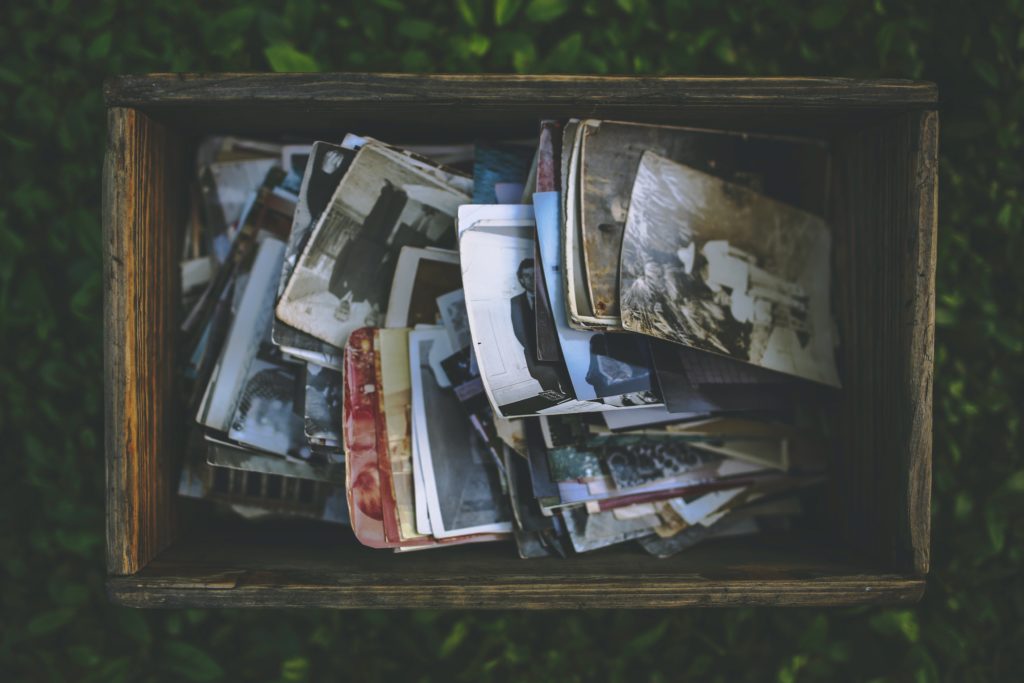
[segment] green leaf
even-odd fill
[[[976,72],[987,84],[993,88],[999,88],[999,76],[994,66],[990,63],[984,60],[978,59],[974,59],[973,65]]]
[[[497,26],[504,26],[512,20],[518,12],[522,4],[522,0],[495,0],[494,9],[494,19]]]
[[[622,649],[621,656],[625,658],[635,657],[651,650],[657,643],[661,641],[669,625],[669,620],[663,620],[655,626],[627,641]]]
[[[86,51],[86,56],[91,60],[99,60],[107,56],[110,50],[112,42],[112,33],[106,30],[91,41]]]
[[[907,610],[891,610],[872,616],[869,622],[872,628],[881,634],[889,636],[901,635],[909,642],[917,642],[920,634],[920,629],[915,612]]]
[[[583,43],[583,38],[581,34],[577,32],[568,36],[555,46],[547,58],[547,66],[549,70],[566,72],[574,70],[575,65],[581,51]]]
[[[808,15],[808,19],[810,26],[817,30],[828,30],[836,27],[841,23],[847,12],[847,7],[845,3],[834,0],[831,0],[820,5]]]
[[[283,662],[281,668],[281,677],[284,681],[293,682],[303,681],[308,679],[310,664],[309,660],[303,657],[293,657]]]
[[[277,72],[314,72],[319,70],[316,60],[311,56],[298,50],[289,43],[278,43],[265,48],[264,54],[272,69]]]
[[[456,0],[455,6],[461,17],[470,27],[477,28],[479,21],[478,17],[480,13],[478,0]]]
[[[1014,492],[1024,492],[1024,470],[1018,470],[1006,480],[1005,485],[1008,490]]]
[[[468,627],[464,619],[456,622],[452,629],[443,642],[440,648],[440,657],[445,658],[453,654],[458,647],[465,639],[468,634]]]
[[[545,23],[553,21],[563,15],[570,7],[570,0],[530,0],[525,12],[528,19],[538,23]]]
[[[398,23],[396,30],[399,34],[415,41],[423,41],[429,39],[435,32],[435,25],[430,22],[416,19],[404,19]]]
[[[163,662],[168,670],[188,680],[201,682],[218,680],[222,678],[224,673],[220,665],[205,652],[197,647],[188,643],[180,641],[168,641],[163,648]]]
[[[48,635],[56,631],[70,622],[75,614],[75,610],[70,608],[62,608],[41,613],[36,616],[28,623],[27,630],[30,635],[35,637]]]
[[[1005,545],[1006,530],[1008,522],[1005,515],[998,508],[998,507],[990,502],[985,509],[985,515],[986,527],[991,547],[994,553],[1000,553]]]
[[[731,40],[728,36],[724,36],[716,42],[714,50],[717,57],[724,63],[732,65],[736,63],[738,57]]]
[[[485,55],[490,48],[491,42],[488,37],[480,34],[473,34],[469,39],[467,44],[469,52],[474,56],[481,57]]]

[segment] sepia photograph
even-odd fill
[[[649,151],[715,176],[744,186],[818,215],[823,215],[827,172],[827,151],[824,144],[810,139],[613,121],[586,120],[581,124],[582,134],[579,188],[581,193],[580,228],[589,295],[596,313],[619,317],[619,259],[623,233],[636,171],[644,151]]]
[[[454,219],[458,205],[468,201],[468,197],[409,165],[376,148],[376,143],[368,143],[360,149],[312,233],[277,307],[277,315],[283,321],[333,345],[342,346],[352,331],[364,326],[383,325],[393,275],[402,246],[454,246]]]
[[[509,533],[512,529],[512,513],[502,483],[501,465],[488,445],[471,425],[453,391],[443,388],[451,382],[442,374],[441,361],[451,355],[451,348],[444,330],[419,330],[409,333],[409,345],[412,386],[412,418],[415,424],[416,444],[425,482],[430,521],[433,535],[440,538],[487,532]]]
[[[646,151],[637,172],[623,239],[620,292],[621,313],[624,328],[702,350],[726,355],[765,368],[837,387],[840,383],[835,362],[830,307],[830,232],[824,222],[816,216]]]

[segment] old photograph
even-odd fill
[[[443,325],[448,335],[453,349],[461,350],[469,348],[472,342],[466,309],[464,292],[461,287],[461,271],[460,273],[460,288],[437,297],[436,304]]]
[[[411,379],[409,363],[408,330],[402,328],[376,330],[377,371],[379,375],[379,392],[383,414],[383,425],[386,436],[386,447],[378,454],[379,466],[387,493],[385,497],[393,500],[393,513],[385,512],[384,518],[385,528],[389,536],[403,542],[419,537],[416,529],[414,495],[414,477],[412,460],[411,401]]]
[[[342,447],[342,427],[341,423],[343,379],[340,371],[307,363],[306,374],[304,430],[308,440],[315,444]]]
[[[746,382],[726,383],[710,382],[698,385],[691,381],[691,376],[707,376],[700,371],[695,371],[691,361],[693,350],[677,344],[657,341],[651,345],[655,373],[666,409],[674,413],[716,413],[755,412],[783,416],[790,415],[795,407],[794,382]],[[770,373],[777,377],[786,377],[778,373]],[[726,372],[721,376],[728,377],[731,373]]]
[[[281,360],[279,349],[270,342],[268,327],[267,334],[249,368],[242,387],[237,408],[230,425],[228,437],[238,442],[265,451],[307,460],[313,455],[303,430],[304,419],[302,401],[303,396],[302,365]]]
[[[227,432],[234,418],[250,368],[262,343],[269,333],[273,306],[273,293],[284,250],[283,242],[260,233],[255,257],[245,279],[245,287],[236,285],[233,306],[235,317],[231,322],[219,358],[210,378],[196,419],[202,424],[219,432]]]
[[[831,386],[840,386],[835,362],[830,307],[830,232],[821,218],[646,151],[643,156],[636,177],[623,239],[620,293],[622,322],[626,329],[727,356]]]
[[[405,246],[401,249],[388,302],[385,328],[414,327],[423,324],[432,325],[438,322],[437,297],[462,288],[458,251],[430,248],[425,249]]]
[[[458,206],[469,198],[369,143],[360,149],[316,226],[277,307],[277,315],[283,321],[333,345],[343,345],[351,331],[364,326],[378,326],[383,323],[392,279],[401,247],[454,246],[454,218]]]
[[[329,203],[334,192],[355,156],[355,151],[323,142],[318,142],[313,145],[303,177],[280,277],[277,298],[281,298],[302,251],[314,226]],[[340,369],[341,365],[341,352],[339,348],[285,323],[275,317],[272,335],[275,343],[285,348],[286,352],[312,362]]]
[[[722,456],[696,448],[688,442],[677,439],[654,439],[622,437],[611,437],[599,449],[600,457],[619,488],[631,488],[708,467],[714,467],[722,460]]]
[[[501,480],[501,466],[488,446],[468,421],[454,393],[442,387],[450,382],[440,377],[443,371],[439,363],[451,354],[451,348],[444,330],[420,330],[409,333],[410,364],[412,377],[412,413],[417,440],[416,445],[425,481],[429,514],[433,536],[440,538],[476,533],[495,532],[509,533],[512,529],[512,513]]]
[[[460,246],[466,304],[477,357],[485,389],[497,413],[506,417],[534,414],[566,404],[571,411],[579,402],[573,400],[571,386],[563,365],[537,361],[535,345],[533,286],[534,272],[532,226],[504,225],[490,230],[468,229],[462,234]]]
[[[739,184],[818,215],[823,215],[827,174],[827,150],[822,143],[808,139],[609,121],[587,120],[581,124],[582,133],[580,173],[580,229],[589,296],[597,314],[619,317],[619,257],[632,186],[641,157],[647,150],[717,177]]]
[[[208,434],[204,436],[206,441],[206,462],[212,466],[276,475],[288,478],[322,481],[340,485],[344,485],[344,460],[312,459],[308,461],[302,461],[240,447],[228,441],[218,439]]]
[[[654,391],[653,377],[647,339],[639,335],[603,333],[574,329],[569,324],[566,307],[559,305],[552,308],[555,329],[576,398],[580,400],[589,400],[633,394],[642,395],[641,403],[655,404],[660,402]],[[558,192],[534,194],[537,239],[540,247],[547,289],[544,295],[551,301],[564,302],[565,294],[562,267],[562,249]]]

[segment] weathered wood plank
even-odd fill
[[[332,137],[351,129],[391,140],[432,142],[479,137],[514,137],[534,135],[538,119],[584,117],[814,136],[829,139],[839,131],[862,127],[895,111],[934,107],[937,96],[935,84],[909,81],[832,78],[738,78],[387,74],[159,74],[117,77],[106,82],[106,97],[109,105],[139,107],[156,119],[192,133],[229,132],[263,135],[280,133],[283,125],[294,134]]]
[[[835,459],[833,481],[839,526],[850,545],[898,570],[927,573],[929,562],[935,252],[938,114],[934,111],[905,113],[842,138],[835,145],[832,220],[836,236],[837,295],[844,371],[839,445],[842,455]]]
[[[714,580],[674,578],[660,581],[641,576],[603,581],[506,583],[497,577],[467,583],[436,585],[415,582],[393,585],[351,586],[300,583],[287,576],[275,577],[274,583],[261,583],[260,578],[243,575],[236,580],[252,582],[224,588],[183,585],[189,580],[160,582],[134,577],[116,577],[108,580],[108,595],[114,603],[129,607],[204,608],[259,607],[263,608],[424,609],[664,609],[690,607],[767,606],[811,607],[914,603],[922,597],[925,580],[915,577],[892,575],[835,576],[826,581],[802,577],[787,579],[726,579]]]
[[[176,544],[135,576],[111,578],[107,588],[114,601],[131,606],[219,606],[371,608],[661,608],[690,606],[759,605],[820,605],[906,602],[918,600],[924,588],[923,578],[887,573],[872,573],[869,568],[832,559],[823,544],[789,535],[710,542],[669,560],[656,560],[630,546],[567,559],[520,561],[509,544],[447,549],[444,553],[397,555],[356,546],[329,530],[285,528],[207,530]]]
[[[433,103],[489,104],[501,107],[559,103],[617,103],[656,105],[718,106],[771,105],[777,106],[899,108],[935,106],[938,91],[933,83],[900,80],[868,80],[844,78],[647,77],[556,75],[548,76],[457,74],[332,73],[314,74],[228,74],[158,74],[118,76],[107,81],[104,88],[108,106],[144,106],[188,102],[216,105],[243,103],[250,107],[271,102],[283,102],[293,105],[338,103],[348,105],[361,102],[372,104],[407,101],[421,105]]]
[[[103,225],[104,243],[104,304],[105,438],[107,462],[107,563],[110,574],[128,574],[137,571],[170,542],[174,532],[172,472],[175,460],[172,447],[178,408],[173,395],[173,340],[175,332],[177,266],[174,246],[182,204],[174,174],[181,169],[176,138],[165,129],[134,109],[114,108],[108,112],[108,145],[104,169]]]

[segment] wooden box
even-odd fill
[[[114,602],[135,606],[265,606],[538,608],[619,607],[651,608],[696,605],[839,605],[910,602],[922,596],[929,564],[929,536],[938,114],[936,87],[930,83],[819,78],[799,79],[467,76],[339,74],[249,75],[128,75],[107,82],[108,132],[104,190],[105,357],[108,591]],[[272,137],[285,132],[334,141],[350,130],[401,143],[535,135],[539,119],[577,116],[807,135],[827,140],[831,153],[829,216],[834,232],[835,304],[842,342],[840,363],[845,385],[840,401],[831,480],[815,525],[779,535],[707,542],[666,561],[648,557],[631,545],[564,560],[519,560],[508,543],[398,555],[361,547],[346,529],[317,524],[217,522],[188,510],[175,493],[186,428],[192,419],[175,397],[179,287],[177,262],[194,145],[204,134],[227,133]]]

